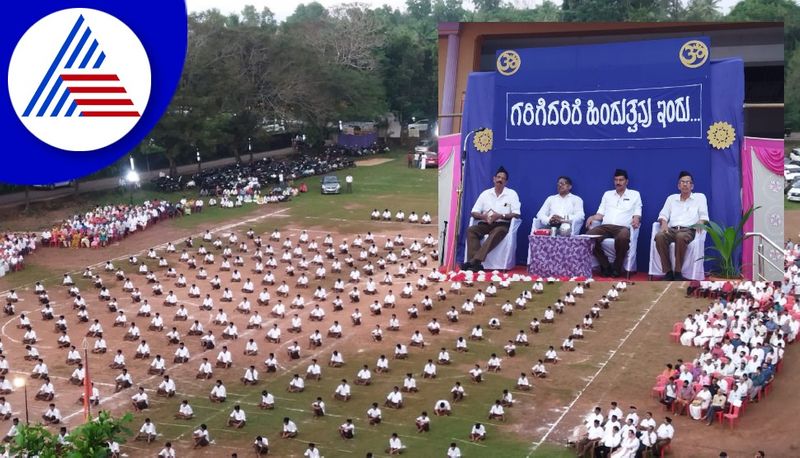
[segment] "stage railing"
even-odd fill
[[[765,242],[776,250],[782,255],[782,260],[786,255],[785,250],[780,246],[771,240],[762,233],[758,232],[749,232],[744,235],[747,237],[754,237],[758,239],[757,249],[755,254],[756,260],[754,274],[754,280],[766,281],[777,280],[781,279],[769,279],[764,275],[766,263],[778,272],[783,272],[784,270],[783,266],[778,266],[767,257],[764,253],[764,244]]]

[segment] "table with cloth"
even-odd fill
[[[545,277],[575,277],[579,276],[590,277],[592,273],[591,268],[591,262],[594,239],[590,237],[580,236],[567,237],[557,236],[529,235],[530,263],[527,271],[534,275]]]

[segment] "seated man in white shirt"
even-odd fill
[[[134,440],[140,440],[145,441],[149,444],[157,438],[157,434],[155,426],[152,422],[150,418],[146,418],[137,435]]]
[[[210,393],[209,398],[212,402],[225,402],[227,395],[227,391],[224,385],[221,380],[217,380],[215,384]]]
[[[298,429],[296,423],[292,421],[289,417],[284,417],[283,422],[283,426],[281,436],[281,438],[292,438],[296,437],[298,433]]]
[[[472,208],[471,215],[478,223],[468,228],[467,243],[467,261],[463,266],[464,270],[483,270],[482,264],[489,252],[499,244],[509,231],[510,223],[514,218],[520,216],[521,206],[517,193],[506,186],[509,176],[508,172],[501,166],[493,177],[494,187],[483,191]],[[481,245],[482,238],[488,234],[488,239]]]
[[[617,169],[614,174],[614,185],[615,189],[604,193],[597,213],[587,218],[586,226],[589,230],[587,234],[600,236],[594,247],[594,254],[600,264],[601,274],[605,276],[620,277],[624,261],[629,250],[631,233],[629,227],[636,229],[641,225],[642,203],[639,192],[627,188],[629,180],[627,172],[622,169]],[[615,242],[615,259],[612,267],[602,248],[602,239],[613,238]],[[600,226],[591,229],[591,224],[598,220],[602,222]]]
[[[193,410],[188,401],[189,400],[183,400],[179,408],[178,412],[175,416],[176,419],[189,419],[193,418]]]
[[[393,390],[387,395],[386,400],[384,405],[391,408],[399,409],[403,407],[403,396],[398,386],[394,386]]]
[[[709,219],[707,201],[704,194],[692,192],[693,186],[693,177],[688,171],[680,171],[677,187],[681,193],[670,195],[667,199],[659,215],[660,230],[655,236],[655,246],[661,261],[662,271],[666,273],[664,279],[668,281],[677,280],[683,280],[681,269],[686,251],[688,246],[695,237],[696,230],[692,225],[707,223]],[[669,245],[675,242],[675,265],[671,265]]]
[[[266,390],[263,390],[261,394],[261,401],[258,407],[264,410],[269,410],[274,409],[275,401],[273,395]]]
[[[390,455],[398,455],[402,453],[405,448],[405,445],[403,445],[397,433],[392,433],[391,437],[389,441],[389,446],[386,450],[386,453]]]
[[[162,448],[162,449],[157,456],[157,458],[175,458],[176,456],[175,450],[172,446],[171,442],[166,442],[164,448]]]
[[[485,440],[486,436],[486,431],[485,427],[480,423],[476,423],[472,428],[470,434],[470,441],[475,442],[481,441]]]
[[[241,406],[237,404],[229,416],[227,426],[233,427],[238,429],[244,427],[246,424],[246,416],[245,412],[241,408]]]
[[[175,382],[171,379],[169,375],[165,375],[162,381],[158,386],[157,393],[159,396],[170,397],[174,396],[176,392],[176,387]]]
[[[451,413],[451,406],[449,401],[445,400],[440,400],[435,403],[434,412],[436,416],[449,416]]]
[[[536,216],[537,219],[541,226],[548,227],[557,227],[564,223],[573,223],[576,221],[583,221],[584,217],[583,202],[581,198],[571,193],[572,186],[572,182],[570,178],[566,176],[560,176],[557,180],[557,194],[549,196],[545,201]]]
[[[494,404],[490,409],[488,418],[491,420],[496,419],[500,421],[505,421],[503,404],[502,405],[500,400],[496,400]]]
[[[140,387],[138,392],[131,397],[131,403],[135,412],[139,412],[149,407],[149,398],[145,391],[143,387]]]

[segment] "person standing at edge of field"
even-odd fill
[[[348,174],[345,179],[346,185],[346,192],[348,193],[352,193],[353,191],[353,176],[350,174]]]

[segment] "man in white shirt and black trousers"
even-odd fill
[[[679,194],[673,194],[668,197],[659,215],[660,230],[655,236],[655,244],[661,262],[662,270],[665,274],[664,279],[668,281],[677,280],[683,280],[681,270],[685,253],[688,246],[695,237],[696,231],[695,224],[708,222],[709,217],[706,195],[699,193],[693,193],[693,177],[688,171],[680,171],[678,182]],[[675,265],[671,265],[669,245],[675,242]]]
[[[629,181],[627,171],[617,168],[614,174],[614,189],[604,193],[597,213],[587,218],[585,227],[590,228],[592,223],[599,219],[602,224],[589,230],[587,234],[601,236],[596,241],[594,248],[594,254],[600,265],[602,275],[616,277],[621,275],[622,267],[630,246],[631,232],[629,228],[638,229],[641,223],[642,203],[639,192],[626,188]],[[602,241],[607,238],[613,238],[615,242],[615,265],[611,266],[602,248]]]
[[[552,226],[557,227],[566,222],[573,222],[577,220],[583,220],[585,216],[583,206],[583,200],[579,197],[571,193],[572,185],[572,180],[566,176],[559,176],[557,180],[557,194],[548,197],[537,214],[536,217],[542,226],[547,227]]]
[[[506,186],[510,174],[501,166],[493,177],[494,187],[486,190],[481,193],[471,211],[472,216],[478,223],[468,228],[467,233],[467,262],[462,266],[464,270],[483,270],[482,264],[489,252],[497,246],[508,233],[511,221],[515,218],[520,216],[521,206],[519,198],[515,191]],[[488,234],[486,242],[481,245],[481,240]]]

